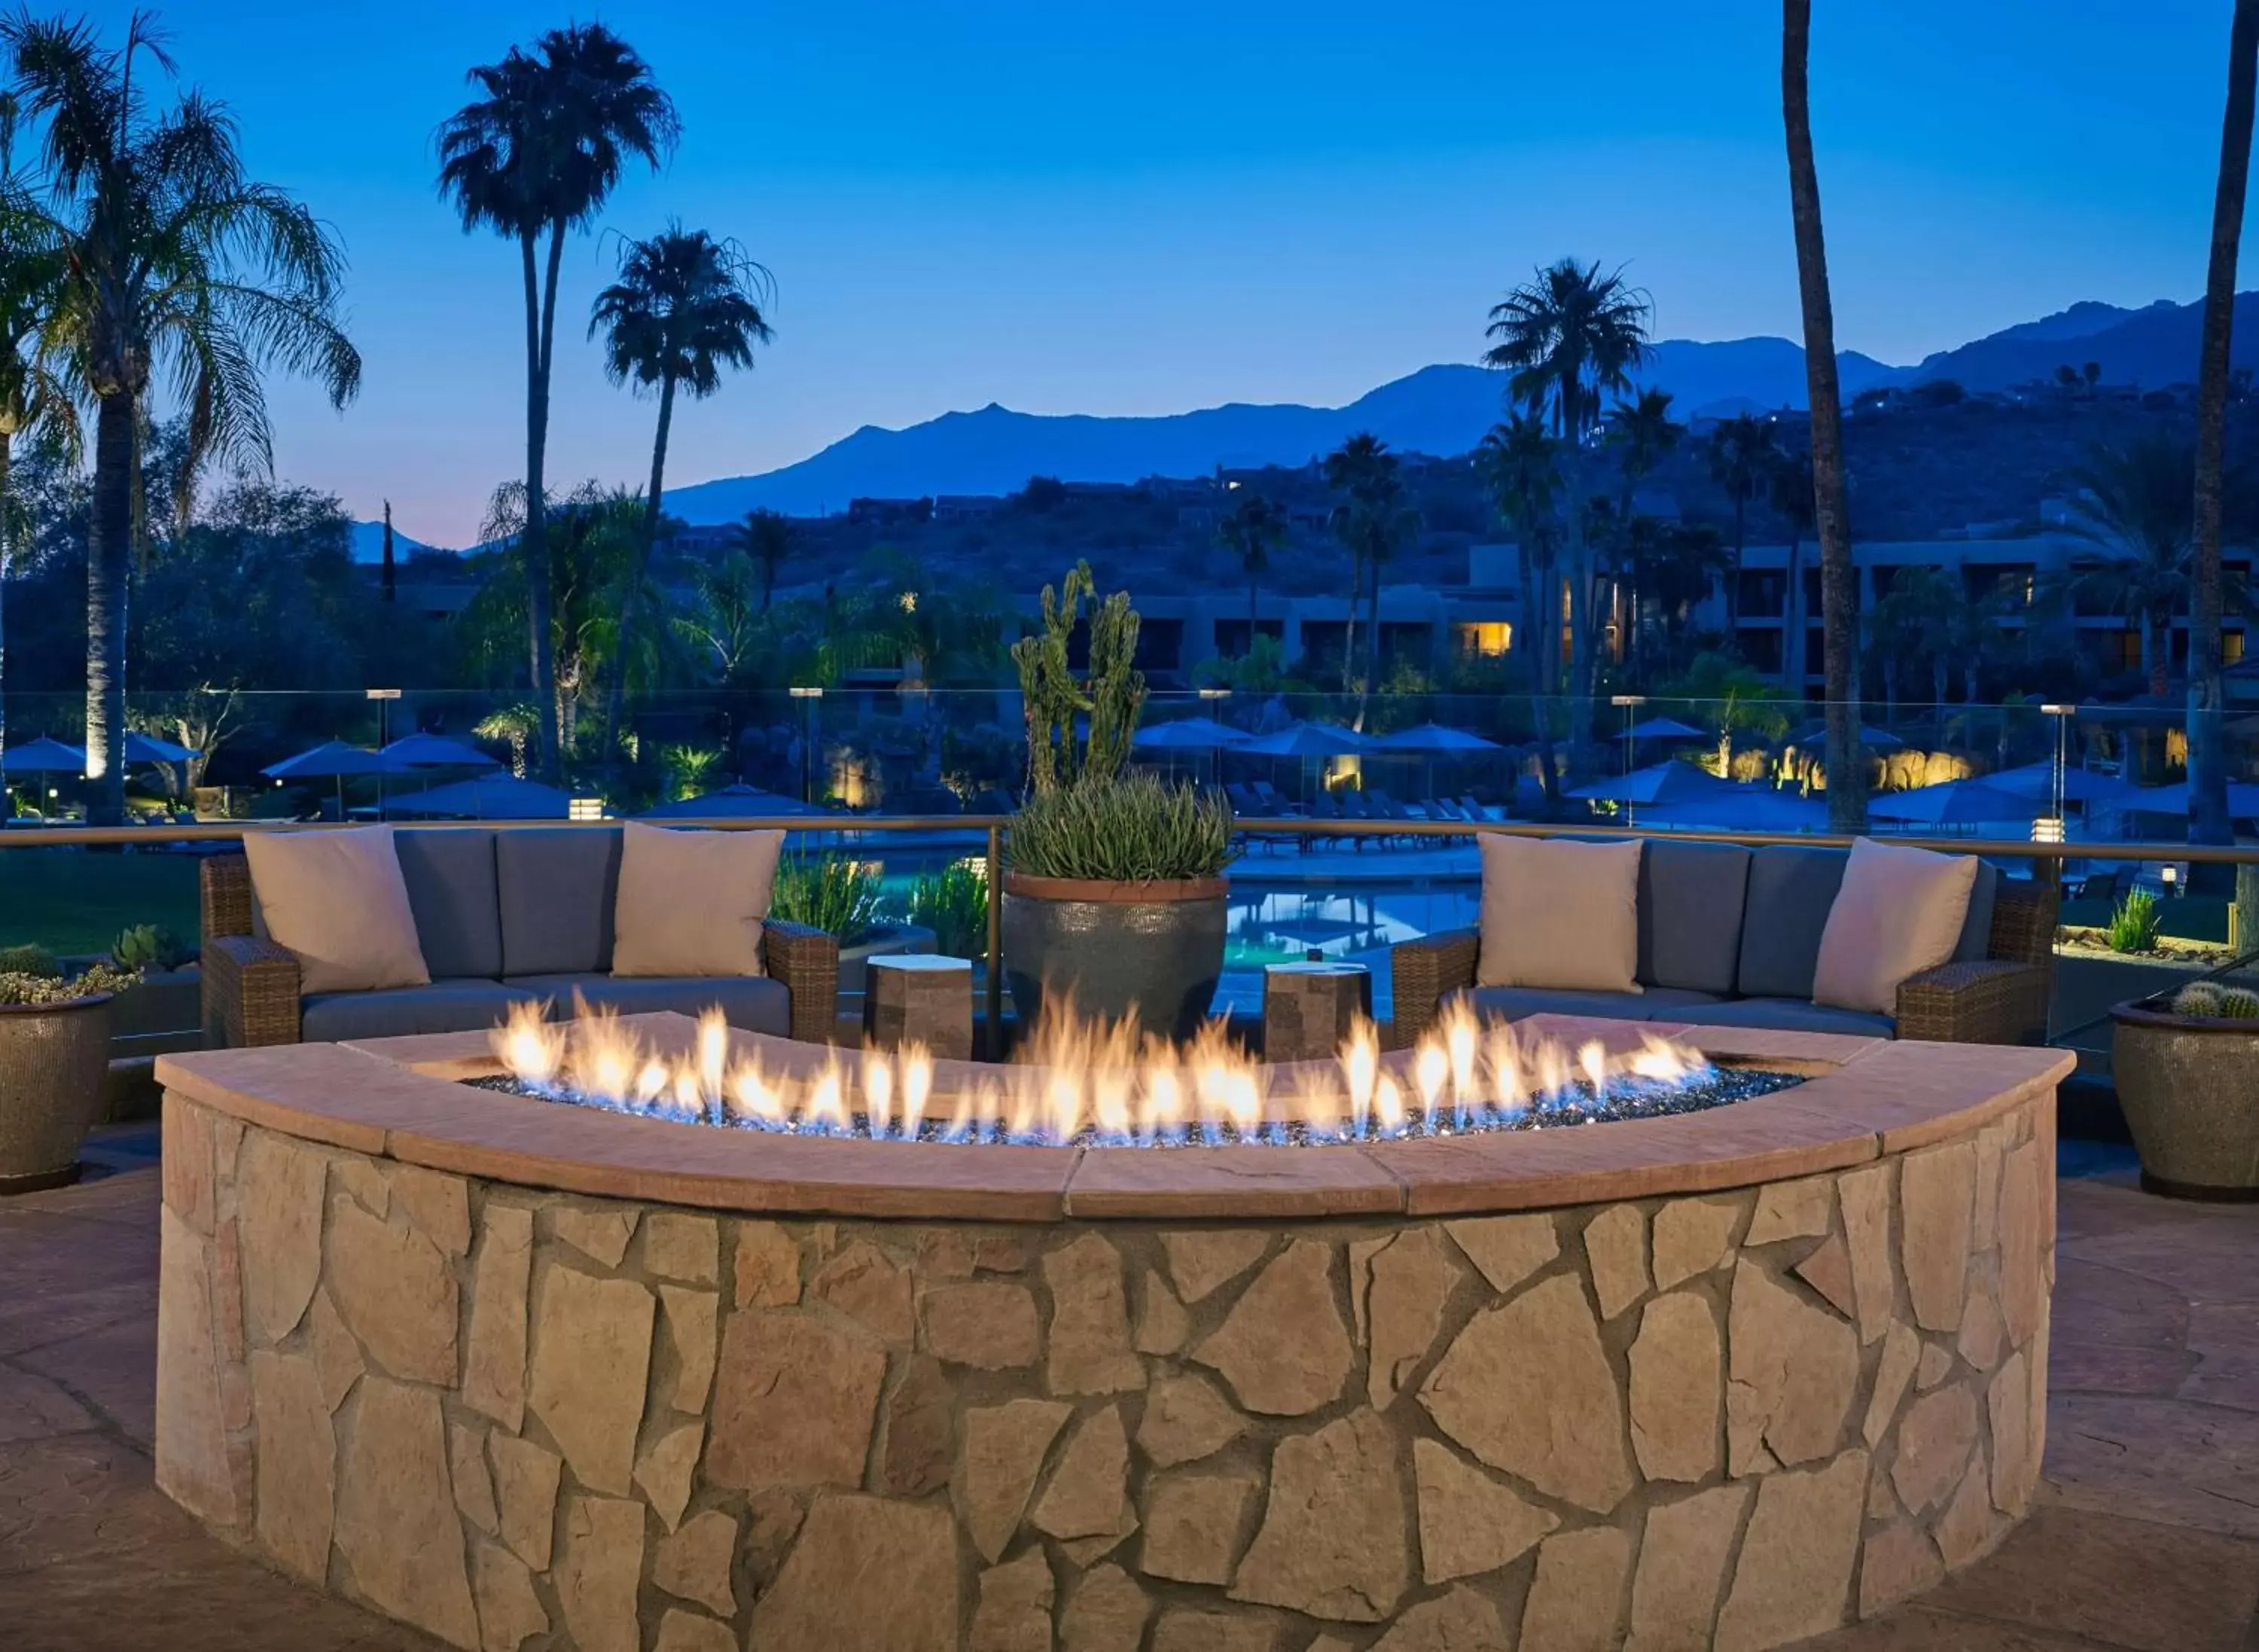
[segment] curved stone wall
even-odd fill
[[[575,1194],[414,1164],[251,1105],[216,1108],[175,1087],[166,1101],[158,1482],[202,1520],[299,1577],[463,1647],[623,1652],[1460,1652],[1775,1646],[1874,1612],[1984,1554],[2027,1508],[2041,1461],[2054,1193],[2052,1080],[1852,1167],[1738,1187],[1493,1214],[1207,1221],[780,1219]]]

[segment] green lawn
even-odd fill
[[[187,945],[195,946],[198,930],[198,858],[177,853],[99,852],[84,848],[0,848],[0,944],[39,943],[60,954],[105,952],[121,929],[150,922],[169,929]]]

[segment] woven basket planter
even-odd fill
[[[101,1117],[113,1008],[111,994],[99,993],[61,1003],[33,1006],[0,1006],[0,1194],[66,1185],[79,1175],[78,1156],[86,1134]]]
[[[1037,878],[1009,872],[1004,881],[1001,919],[1004,972],[1023,1026],[1040,1021],[1046,1006],[1110,1020],[1135,1019],[1144,1029],[1179,1040],[1190,1037],[1208,1016],[1222,970],[1227,921],[1227,882],[1222,878],[1134,883]]]

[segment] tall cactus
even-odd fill
[[[1023,692],[1030,787],[1040,794],[1083,778],[1103,781],[1116,777],[1127,758],[1146,694],[1145,678],[1134,666],[1140,621],[1126,590],[1096,602],[1095,582],[1087,561],[1079,561],[1058,588],[1046,585],[1042,594],[1043,630],[1015,644],[1010,650]],[[1092,601],[1088,671],[1079,677],[1069,668],[1069,641],[1084,612],[1085,601]],[[1087,736],[1078,743],[1077,720],[1087,718]]]

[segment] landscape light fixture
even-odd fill
[[[604,817],[604,800],[600,796],[574,796],[568,800],[568,820],[574,822],[601,822]]]
[[[2060,818],[2044,817],[2033,821],[2030,841],[2042,844],[2061,844],[2065,841],[2064,822]]]

